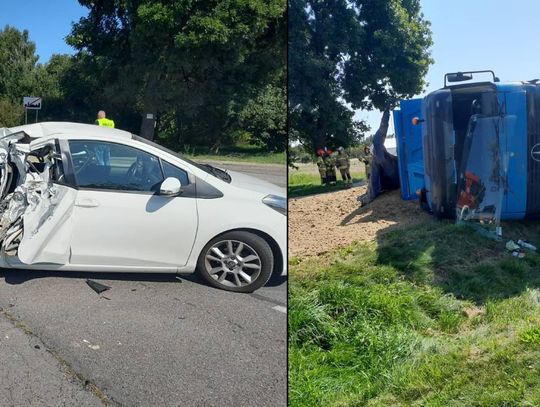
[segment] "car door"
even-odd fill
[[[24,171],[24,184],[14,191],[25,199],[18,202],[27,202],[22,218],[22,237],[15,256],[8,254],[10,245],[4,242],[5,258],[8,263],[13,264],[19,262],[25,264],[46,263],[63,265],[69,262],[70,252],[70,243],[72,232],[72,213],[77,194],[77,190],[73,187],[63,183],[63,163],[65,156],[58,155],[60,150],[57,140],[52,139],[43,143],[39,140],[30,144],[28,153],[19,155],[12,163]],[[17,236],[18,232],[12,232],[8,236]],[[17,161],[24,156],[24,161]]]
[[[70,264],[83,265],[160,268],[175,268],[186,264],[195,240],[198,225],[197,200],[188,194],[172,197],[159,195],[159,187],[164,178],[162,163],[158,157],[135,147],[124,144],[92,140],[70,140],[68,144],[73,169],[74,181],[78,190],[73,213],[73,227]],[[190,188],[190,180],[187,172],[177,167],[176,177],[180,179],[183,188]]]

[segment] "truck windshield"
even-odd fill
[[[473,221],[478,222],[486,228],[491,230],[499,225],[504,196],[506,175],[508,164],[508,158],[503,147],[505,146],[507,133],[512,127],[513,116],[507,116],[503,119],[499,116],[491,116],[473,115],[470,119],[466,136],[464,142],[462,160],[460,167],[458,183],[458,195],[456,213],[457,221]]]

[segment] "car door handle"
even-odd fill
[[[81,207],[89,208],[92,207],[97,207],[99,206],[99,202],[96,200],[89,198],[80,198],[82,199],[78,199],[75,203],[76,206]]]

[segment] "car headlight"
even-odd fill
[[[285,215],[287,214],[287,202],[285,197],[278,196],[274,195],[266,195],[262,200],[263,203],[282,214]]]

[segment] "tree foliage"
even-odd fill
[[[35,70],[37,59],[35,52],[35,44],[30,41],[28,31],[21,31],[9,26],[5,26],[0,32],[0,127],[17,125],[21,123],[24,112],[22,108],[22,95],[27,95],[33,89],[33,85],[36,81]]]
[[[139,133],[142,114],[156,113],[159,139],[176,148],[191,145],[207,146],[219,151],[220,146],[234,141],[238,135],[248,135],[251,142],[272,150],[284,151],[286,142],[286,49],[285,0],[80,0],[80,4],[88,8],[88,14],[75,23],[66,41],[77,50],[75,56],[55,55],[40,65],[28,32],[9,27],[0,32],[0,120],[20,125],[22,96],[43,96],[43,108],[39,116],[44,120],[65,120],[92,123],[98,110],[104,109],[120,128]]]
[[[249,100],[239,114],[240,126],[252,134],[253,141],[262,146],[267,146],[269,150],[276,151],[284,151],[286,148],[287,135],[286,130],[286,117],[287,113],[286,100],[286,93],[284,88],[271,85],[266,85],[255,98]]]
[[[36,81],[35,69],[38,58],[35,54],[35,44],[29,40],[29,34],[26,29],[22,32],[10,26],[6,26],[0,33],[0,97],[6,98],[13,102],[19,102],[23,96],[33,91],[33,87]]]
[[[104,100],[110,113],[122,114],[126,106],[133,106],[132,111],[138,114],[152,112],[165,119],[169,129],[173,118],[174,135],[178,144],[212,144],[216,149],[238,130],[240,114],[250,102],[261,96],[267,86],[285,90],[285,0],[224,0],[192,1],[164,0],[124,0],[106,1],[80,0],[81,4],[89,8],[89,14],[73,26],[68,42],[79,51],[78,58],[91,57]],[[263,113],[281,114],[283,118],[275,117],[268,120],[272,123],[280,120],[284,123],[285,111],[279,112],[271,109]]]
[[[356,142],[367,129],[364,123],[353,120],[354,109],[383,109],[386,104],[396,99],[410,97],[422,91],[425,86],[424,78],[431,62],[429,50],[432,43],[429,22],[424,19],[420,9],[419,0],[289,0],[289,100],[290,126],[294,137],[312,150],[323,146],[346,145]]]

